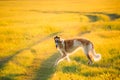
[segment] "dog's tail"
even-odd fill
[[[94,49],[92,52],[93,54],[93,58],[95,62],[96,60],[96,62],[100,60],[101,58],[101,54],[98,53],[97,55]]]
[[[96,62],[100,60],[101,58],[101,54],[95,54],[94,57],[94,61],[96,61]]]

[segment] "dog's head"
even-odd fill
[[[55,35],[54,40],[56,45],[56,49],[58,46],[61,42],[60,37],[56,36]]]

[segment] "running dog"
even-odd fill
[[[93,43],[90,41],[85,39],[79,38],[75,38],[66,40],[62,39],[58,36],[55,36],[54,39],[56,46],[56,47],[59,51],[61,54],[61,56],[56,60],[55,65],[59,65],[57,64],[66,58],[70,63],[70,60],[69,55],[76,52],[77,51],[82,47],[84,52],[88,59],[88,64],[92,64],[94,59],[94,61],[99,61],[101,58],[101,54],[96,54],[95,50],[94,49]]]

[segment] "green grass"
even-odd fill
[[[120,76],[120,39],[120,11],[120,7],[119,0],[106,0],[94,1],[96,0],[88,1],[81,0],[71,1],[65,0],[55,1],[46,0],[44,1],[26,1],[28,0],[20,1],[14,1],[8,0],[10,1],[0,1],[0,58],[0,80],[119,80]],[[55,61],[60,55],[55,46],[53,38],[55,35],[59,35],[63,38],[80,37],[89,39],[95,45],[95,49],[97,53],[101,53],[102,59],[98,62],[96,62],[92,65],[87,65],[87,59],[83,52],[81,51],[76,52],[74,55],[70,56],[71,64],[65,60],[55,67],[53,67]]]

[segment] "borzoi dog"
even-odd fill
[[[84,52],[87,57],[89,61],[88,60],[88,64],[92,64],[93,62],[93,58],[95,62],[96,61],[99,61],[101,58],[101,54],[96,54],[95,50],[94,49],[93,43],[88,40],[80,38],[77,38],[65,40],[60,38],[61,37],[55,36],[54,39],[56,46],[56,47],[59,51],[61,54],[61,56],[56,60],[55,65],[59,65],[57,64],[66,58],[70,63],[70,59],[69,56],[71,53],[75,53],[76,51],[80,49],[80,47],[82,47]]]

